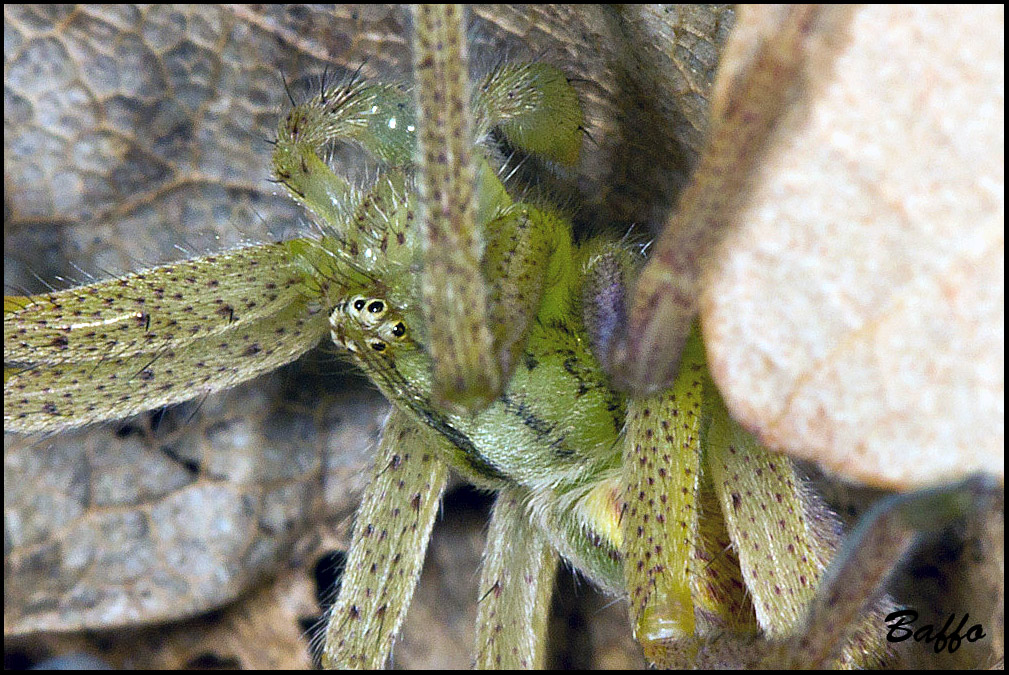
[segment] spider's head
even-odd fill
[[[420,317],[417,312],[397,305],[386,296],[362,291],[343,296],[329,316],[331,338],[335,344],[346,349],[373,382],[391,399],[420,410],[430,409],[431,382],[430,377],[430,359],[423,345]]]

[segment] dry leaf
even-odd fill
[[[876,485],[903,488],[952,479],[977,470],[1004,477],[1004,8],[876,6],[856,10],[830,69],[809,73],[824,80],[777,133],[753,187],[704,283],[702,316],[713,373],[733,413],[771,446],[820,462],[832,471]]]

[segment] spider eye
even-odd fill
[[[406,329],[405,325],[401,322],[397,322],[393,327],[391,332],[393,336],[397,337],[401,337],[406,334]]]
[[[368,307],[369,312],[376,314],[382,312],[385,306],[383,302],[376,300],[371,303]],[[363,306],[363,300],[362,303]]]
[[[384,351],[386,347],[386,343],[379,341],[374,341],[370,343],[371,348],[375,351],[380,352]]]
[[[353,305],[354,309],[359,311],[364,308],[366,302],[362,299],[358,299],[354,301]]]

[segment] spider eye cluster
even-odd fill
[[[409,333],[406,321],[393,310],[385,299],[362,296],[355,296],[340,304],[330,317],[332,340],[337,344],[356,354],[363,346],[372,351],[381,353],[389,349],[391,345],[406,341]]]
[[[362,296],[354,296],[347,305],[347,314],[363,326],[367,328],[371,328],[379,326],[383,321],[391,309],[388,302],[380,298],[373,298]]]

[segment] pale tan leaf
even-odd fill
[[[729,238],[709,270],[701,305],[712,372],[735,415],[770,445],[822,463],[831,470],[876,485],[907,488],[982,470],[1004,477],[1004,8],[867,7],[854,12],[846,40],[841,40],[831,69],[811,57],[820,84],[779,132]]]

